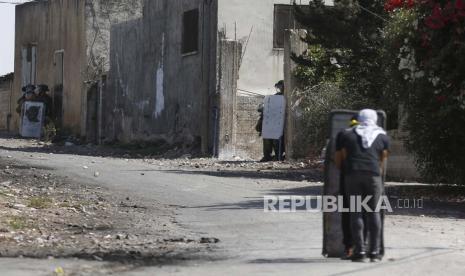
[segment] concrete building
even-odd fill
[[[105,102],[105,136],[106,140],[117,140],[125,142],[145,140],[153,141],[160,139],[171,142],[189,145],[200,145],[202,137],[206,137],[208,116],[208,99],[206,95],[215,88],[215,46],[216,36],[212,36],[215,25],[214,20],[215,1],[191,0],[159,1],[145,0],[143,18],[116,25],[111,32],[111,65]],[[183,27],[190,31],[185,36],[192,34],[188,41],[183,41]],[[183,16],[187,23],[183,26]]]
[[[218,31],[224,34],[226,39],[237,40],[244,46],[241,59],[241,64],[239,72],[238,88],[239,92],[250,94],[251,93],[264,95],[268,95],[276,93],[274,86],[276,82],[284,78],[283,58],[284,56],[284,30],[296,28],[297,24],[293,19],[291,5],[293,1],[287,0],[256,0],[252,1],[242,0],[218,0]]]
[[[0,77],[0,130],[10,130],[11,115],[14,111],[17,105],[13,105],[12,100],[13,83],[14,79],[14,75],[15,74],[11,73]]]
[[[95,106],[90,100],[95,100],[99,97],[87,97],[90,92],[109,68],[109,44],[110,28],[112,24],[133,19],[141,16],[142,5],[140,0],[38,0],[16,6],[15,71],[15,77],[12,100],[16,101],[21,95],[21,87],[27,84],[47,84],[51,89],[58,124],[67,132],[76,136],[85,137],[91,132],[96,132],[95,128],[88,126],[98,124],[91,122],[98,119],[96,115],[87,112],[89,106]],[[17,131],[19,128],[19,117],[17,113],[13,112],[12,124]]]
[[[297,27],[293,14],[290,0],[145,0],[143,18],[115,25],[111,30],[111,65],[105,97],[105,136],[106,140],[132,141],[161,139],[174,143],[185,143],[201,147],[203,151],[226,157],[235,156],[257,158],[261,151],[261,140],[254,128],[255,123],[258,118],[257,107],[264,95],[275,94],[274,84],[284,78],[284,30]]]

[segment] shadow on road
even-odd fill
[[[393,212],[388,214],[388,216],[424,216],[442,218],[465,219],[465,204],[456,202],[443,202],[427,198],[424,198],[421,206],[413,206],[413,202],[418,202],[418,197],[404,193],[400,195],[395,193],[388,195]],[[241,201],[229,203],[221,203],[213,205],[187,207],[190,208],[203,208],[208,211],[225,210],[264,210],[264,197],[256,197],[254,198],[245,198]],[[263,193],[263,196],[321,196],[323,191],[323,185],[311,185],[300,187],[284,189],[270,189]],[[410,205],[407,209],[406,206],[399,205],[401,203],[406,204],[402,199],[407,199]],[[306,212],[305,207],[297,208],[297,212]],[[404,186],[400,185],[401,189]],[[399,198],[402,201],[399,203]]]
[[[249,262],[249,263],[254,264],[309,264],[314,263],[312,264],[320,263],[324,264],[325,263],[341,263],[348,262],[335,258],[326,258],[320,257],[322,258],[287,258],[265,259],[258,259],[250,261]]]
[[[363,272],[373,271],[376,276],[376,270],[381,269],[392,266],[398,266],[402,264],[409,264],[414,265],[418,261],[426,259],[433,259],[431,258],[447,255],[456,251],[448,249],[426,248],[422,248],[423,251],[406,256],[399,260],[389,259],[386,263],[386,261],[373,265],[369,266],[365,266],[361,268],[350,270],[335,274],[331,274],[331,276],[336,276],[351,275]]]
[[[196,209],[206,209],[207,211],[228,210],[264,210],[264,201],[263,197],[255,197],[253,198],[246,198],[242,201],[231,203],[223,203],[211,205],[198,206],[188,207],[183,208]],[[303,196],[316,196],[321,194],[322,189],[322,185],[312,185],[314,186],[309,186],[287,189],[272,189],[265,193],[264,196]]]
[[[259,170],[261,171],[253,170],[221,170],[217,171],[205,170],[162,170],[162,172],[177,174],[194,175],[203,175],[216,177],[229,178],[238,178],[261,179],[283,180],[290,181],[301,181],[305,180],[311,182],[317,182],[322,180],[322,175],[319,171],[312,169],[291,169],[287,170]]]

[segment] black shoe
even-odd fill
[[[347,248],[344,253],[344,256],[340,258],[343,260],[351,260],[353,256],[353,249],[351,248]]]
[[[272,158],[263,157],[259,162],[262,162],[263,163],[272,161]]]
[[[355,253],[352,257],[352,259],[351,257],[352,262],[359,262],[364,263],[368,261],[368,260],[365,253]]]
[[[382,256],[378,254],[370,254],[370,261],[373,263],[381,262],[382,260]]]

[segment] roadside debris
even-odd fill
[[[44,169],[32,169],[17,163],[0,159],[0,231],[0,257],[62,258],[73,257],[100,261],[141,262],[157,263],[165,254],[177,254],[182,255],[188,252],[207,250],[210,245],[219,242],[214,238],[185,238],[186,233],[174,223],[172,210],[157,203],[143,203],[140,199],[114,195],[102,188],[75,182],[68,178],[56,176]],[[62,267],[57,267],[54,271],[54,275],[66,275]],[[100,172],[95,172],[93,176],[98,177]]]

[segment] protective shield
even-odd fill
[[[21,136],[27,138],[41,138],[42,128],[44,124],[45,114],[45,107],[44,103],[40,102],[34,102],[28,101],[24,103],[22,110],[21,127],[20,132],[21,130]]]
[[[335,162],[336,140],[338,133],[350,127],[351,119],[359,113],[357,111],[343,110],[336,110],[330,113],[330,126],[329,141],[327,145],[325,160],[324,185],[323,195],[337,196],[341,195],[340,186],[341,182],[340,171],[336,166]],[[342,219],[342,214],[338,212],[329,212],[323,214],[323,255],[327,257],[342,257],[344,254],[343,234]],[[378,125],[386,129],[386,113],[383,111],[378,111]],[[381,255],[384,255],[384,213],[382,213],[383,229],[382,234]],[[383,175],[383,182],[385,177]]]
[[[264,108],[262,134],[263,139],[271,139],[276,140],[280,139],[283,135],[284,130],[285,116],[286,102],[284,96],[280,95],[273,95],[271,96],[266,96],[264,102]]]

